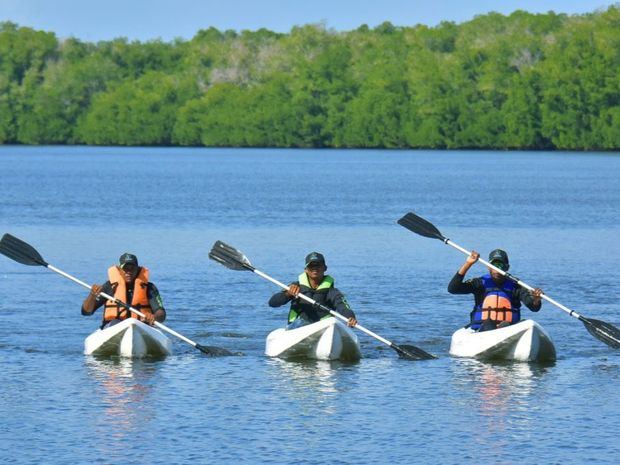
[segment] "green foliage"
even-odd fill
[[[126,81],[111,91],[99,94],[93,98],[93,102],[88,111],[79,121],[76,131],[78,140],[87,144],[102,145],[170,145],[176,112],[185,101],[194,96],[196,91],[191,81],[184,81],[174,76],[169,76],[160,72],[150,71],[135,81]]]
[[[214,28],[198,31],[191,40],[132,42],[122,38],[91,44],[71,38],[59,42],[54,34],[0,22],[0,143],[225,146],[443,148],[619,150],[620,141],[620,8],[614,5],[606,10],[579,16],[515,12],[508,16],[492,12],[459,25],[446,21],[437,26],[400,27],[386,22],[372,29],[364,25],[352,31],[339,33],[319,24],[295,27],[286,35],[262,29],[255,31],[220,31]]]
[[[618,72],[620,68],[620,8],[611,8],[606,12],[592,16],[586,20],[582,18],[574,18],[571,22],[571,27],[559,31],[551,47],[548,58],[541,68],[543,81],[542,102],[542,121],[541,132],[554,146],[569,149],[618,149],[618,111],[620,107],[620,78]]]
[[[14,93],[11,88],[11,85],[4,79],[0,78],[0,144],[10,142],[15,139],[15,124],[13,116],[15,114]]]
[[[57,42],[54,34],[34,30],[30,28],[20,28],[15,23],[3,22],[0,26],[0,73],[11,81],[20,84],[28,71],[41,72],[47,61],[56,58]]]

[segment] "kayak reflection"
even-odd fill
[[[479,447],[490,452],[495,450],[501,457],[502,449],[510,449],[516,422],[519,430],[534,431],[538,421],[536,417],[539,396],[537,392],[541,387],[541,379],[553,368],[554,362],[545,365],[513,362],[487,363],[478,360],[460,359],[454,363],[454,386],[459,390],[458,397],[469,405],[476,416],[470,420],[477,424],[475,438],[475,447]]]
[[[472,359],[457,359],[455,369],[459,368],[459,386],[465,386],[468,391],[478,394],[478,398],[472,400],[478,402],[479,410],[484,412],[487,407],[491,412],[506,408],[512,409],[520,398],[527,398],[537,386],[540,379],[555,365],[552,361],[546,364],[539,364],[512,362],[498,362],[490,363]]]
[[[357,370],[358,364],[345,363],[338,361],[327,361],[305,360],[290,361],[275,358],[267,360],[269,368],[268,372],[275,384],[274,388],[290,400],[299,404],[302,409],[308,408],[310,413],[318,405],[322,406],[325,413],[334,413],[339,396],[342,392],[352,390],[350,376],[343,376],[343,370]]]
[[[109,358],[87,357],[85,361],[89,376],[96,386],[94,390],[94,398],[99,399],[101,415],[94,421],[95,428],[91,434],[102,436],[112,435],[115,440],[130,441],[138,435],[149,429],[148,423],[154,419],[156,414],[155,405],[151,397],[153,375],[157,372],[159,362],[152,360],[132,359],[120,357]],[[112,452],[105,449],[103,457]],[[102,447],[106,447],[106,442],[102,440]]]

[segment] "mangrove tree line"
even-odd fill
[[[578,16],[516,12],[508,16],[491,13],[461,24],[445,22],[437,26],[396,27],[386,22],[372,29],[364,25],[349,32],[336,32],[318,24],[295,27],[286,35],[265,30],[234,32],[211,28],[198,31],[191,40],[132,42],[125,39],[89,43],[6,22],[0,24],[0,144],[52,144],[224,146],[321,147],[450,148],[616,150],[620,148],[620,7],[616,5],[605,10]]]

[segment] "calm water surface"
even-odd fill
[[[466,257],[438,241],[416,236],[395,223],[406,211],[414,211],[430,220],[456,243],[484,254],[499,246],[509,251],[513,273],[586,316],[620,325],[620,245],[620,157],[616,154],[268,150],[245,150],[0,147],[0,233],[9,232],[31,243],[53,265],[87,282],[104,282],[107,268],[125,251],[133,252],[148,266],[168,309],[167,325],[198,342],[244,353],[242,357],[209,358],[175,339],[173,356],[160,360],[96,359],[82,355],[84,338],[98,326],[100,317],[80,317],[79,309],[86,290],[43,268],[29,268],[0,256],[0,463],[30,464],[123,463],[255,463],[344,464],[363,463],[616,464],[620,453],[620,354],[592,338],[580,323],[546,302],[536,318],[554,338],[559,358],[555,365],[493,364],[451,358],[447,353],[452,332],[465,323],[471,306],[470,296],[449,296],[445,286]],[[360,332],[364,358],[357,364],[269,360],[263,355],[265,335],[285,322],[286,309],[269,309],[265,301],[278,289],[254,274],[227,270],[206,258],[212,243],[219,238],[244,251],[257,268],[283,281],[294,280],[303,267],[303,256],[314,249],[324,253],[338,287],[346,293],[362,325],[395,342],[416,344],[440,358],[419,363],[399,360],[394,352]],[[485,271],[477,264],[471,276]]]

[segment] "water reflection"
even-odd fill
[[[478,401],[481,412],[495,411],[513,407],[518,400],[529,396],[538,385],[538,381],[554,364],[536,364],[513,362],[501,362],[489,363],[471,359],[466,360],[455,360],[459,370],[454,373],[466,384],[471,383],[471,388],[478,396]]]
[[[93,394],[101,408],[100,414],[95,422],[95,429],[94,434],[101,434],[119,441],[130,440],[145,431],[149,422],[155,418],[155,404],[149,400],[152,389],[152,377],[157,372],[158,360],[145,360],[116,357],[101,358],[85,357],[85,364],[90,378],[96,381],[97,388]]]
[[[455,361],[453,381],[460,392],[459,397],[469,404],[468,408],[475,414],[475,442],[490,453],[496,453],[501,457],[503,448],[510,448],[512,442],[520,438],[515,437],[514,431],[528,432],[536,429],[536,412],[539,407],[538,393],[543,376],[549,372],[553,364],[545,365],[513,362],[491,363],[468,359]]]
[[[331,414],[336,412],[336,400],[340,392],[352,389],[350,385],[343,385],[342,370],[355,369],[357,364],[334,361],[301,360],[296,361],[277,359],[270,359],[266,362],[270,365],[269,375],[277,381],[279,390],[292,401],[316,409],[317,406],[321,407],[323,412]]]

